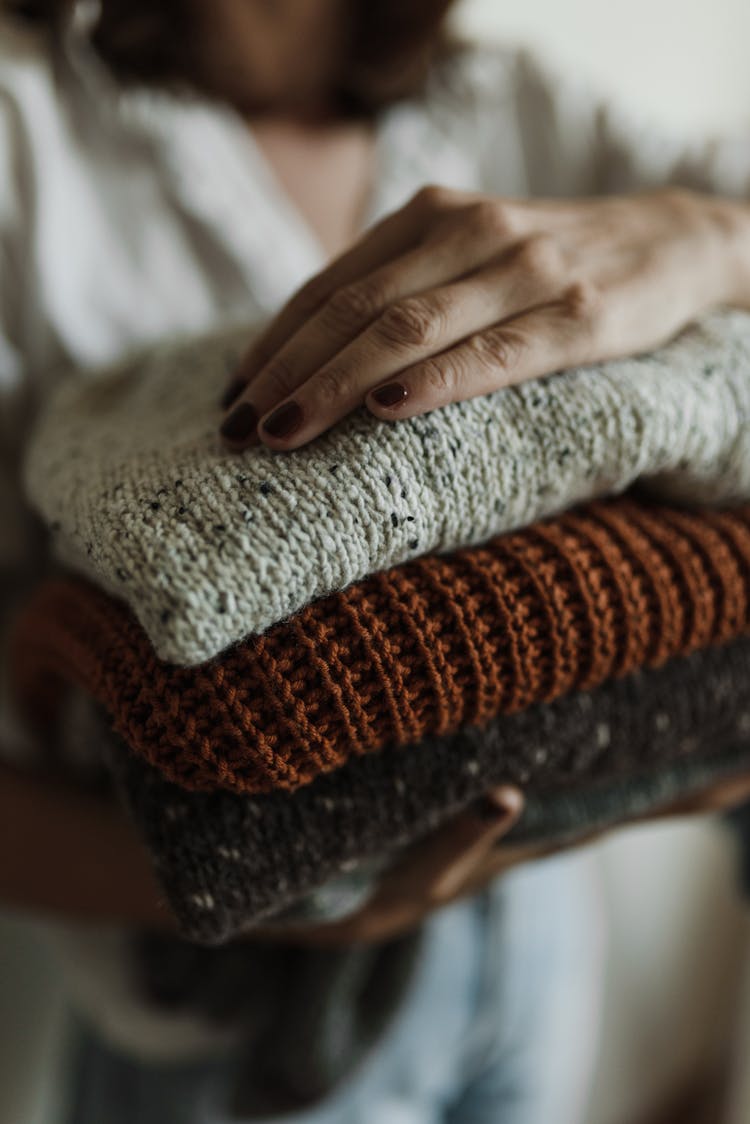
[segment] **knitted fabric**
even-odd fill
[[[472,729],[357,759],[293,794],[280,793],[251,797],[226,792],[190,793],[162,779],[158,772],[130,753],[120,739],[99,738],[124,803],[152,857],[163,892],[185,936],[201,944],[223,941],[297,901],[296,920],[317,915],[316,888],[343,893],[351,881],[357,894],[400,849],[432,831],[483,795],[490,785],[509,782],[523,787],[528,809],[509,841],[579,836],[594,828],[606,828],[634,814],[644,815],[686,791],[697,790],[723,774],[746,770],[750,764],[750,639],[745,638],[671,661],[656,671],[635,673],[606,685],[496,720],[484,731]]]
[[[750,506],[727,512],[691,512],[621,500],[603,502],[452,555],[424,558],[373,577],[313,605],[259,637],[252,638],[202,668],[188,670],[159,662],[144,631],[125,607],[77,578],[48,584],[31,603],[16,628],[12,662],[16,694],[32,720],[42,721],[66,683],[78,684],[103,706],[130,749],[184,789],[224,789],[248,793],[293,790],[355,757],[395,744],[403,746],[472,726],[486,726],[493,718],[599,685],[609,679],[746,633],[750,625]]]
[[[161,658],[183,664],[202,663],[250,634],[259,633],[322,595],[417,556],[477,543],[594,497],[619,492],[644,477],[663,497],[715,502],[750,497],[750,316],[737,311],[715,313],[653,354],[604,363],[510,388],[392,426],[360,409],[308,447],[283,456],[258,447],[238,457],[223,450],[218,436],[220,392],[248,337],[247,330],[165,348],[116,368],[109,377],[70,379],[48,403],[31,444],[26,475],[29,498],[55,532],[61,557],[131,606]]]

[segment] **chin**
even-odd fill
[[[203,84],[206,92],[230,104],[245,117],[289,116],[304,119],[314,119],[329,115],[334,110],[336,99],[328,88],[320,83],[301,84],[293,86],[276,83],[258,84],[241,80],[234,82],[225,75],[217,75],[213,81],[208,77]]]

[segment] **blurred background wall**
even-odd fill
[[[589,1124],[640,1124],[683,1081],[700,1072],[724,1046],[744,990],[750,996],[744,961],[750,945],[750,921],[735,892],[733,858],[727,833],[718,825],[692,822],[627,831],[590,850],[588,859],[601,883],[611,931],[606,1003],[597,1086]],[[629,0],[628,4],[587,0],[465,0],[458,21],[471,32],[533,44],[552,59],[559,60],[600,89],[674,130],[691,135],[750,123],[750,5],[747,0]],[[10,918],[0,922],[0,1124],[52,1124],[56,1123],[64,1039],[61,987],[32,923]],[[747,1124],[750,1115],[750,1068],[742,1064],[750,1049],[750,1016],[736,1039],[737,1071],[730,1124]]]
[[[624,99],[678,129],[688,130],[727,125],[750,117],[750,69],[747,46],[750,41],[750,4],[745,0],[614,0],[608,3],[593,0],[464,0],[459,23],[477,33],[533,44],[587,76],[612,95]]]

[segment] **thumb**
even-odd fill
[[[524,797],[520,790],[508,784],[488,791],[480,809],[464,813],[455,820],[445,844],[450,847],[449,858],[437,875],[432,884],[432,896],[443,899],[455,896],[469,879],[474,871],[518,821],[524,809]]]

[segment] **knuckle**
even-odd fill
[[[449,189],[433,184],[428,184],[419,189],[412,198],[411,205],[418,213],[430,216],[439,215],[453,206],[455,202],[455,193]]]
[[[248,370],[253,368],[258,372],[266,368],[272,360],[274,356],[273,348],[268,344],[264,338],[258,338],[252,345],[244,357],[243,362],[243,367]]]
[[[434,396],[438,400],[443,400],[451,396],[458,382],[456,367],[444,357],[439,360],[435,359],[428,360],[420,365],[420,380],[424,385],[430,396]]]
[[[413,298],[396,303],[385,310],[380,317],[377,324],[377,335],[389,345],[400,348],[407,347],[428,347],[439,340],[443,329],[444,313],[438,305],[434,307],[424,300]]]
[[[330,290],[327,280],[321,273],[313,277],[303,285],[292,299],[293,312],[301,316],[307,318],[320,308],[329,296]]]
[[[264,382],[276,393],[281,397],[286,397],[296,389],[297,381],[294,370],[287,360],[281,355],[277,355],[268,362],[265,368]]]
[[[349,399],[351,388],[350,378],[342,369],[335,367],[324,367],[316,375],[311,384],[311,389],[315,404],[324,406],[342,402]]]
[[[346,286],[334,293],[325,306],[324,319],[326,326],[338,331],[349,331],[359,329],[376,315],[380,307],[380,294],[371,286],[361,283]]]
[[[517,363],[523,352],[525,345],[521,336],[507,328],[490,329],[483,333],[474,335],[467,343],[474,357],[484,366],[493,369],[511,370]]]
[[[546,235],[533,235],[522,240],[518,245],[513,255],[514,263],[533,279],[542,283],[554,282],[558,274],[558,253],[554,242]]]
[[[506,238],[514,233],[513,223],[509,207],[504,203],[491,199],[484,199],[470,205],[469,210],[469,219],[472,227],[478,234],[500,238]]]
[[[597,327],[602,319],[604,299],[601,289],[594,282],[577,280],[568,285],[563,294],[563,306],[567,317],[584,327],[593,328]]]

